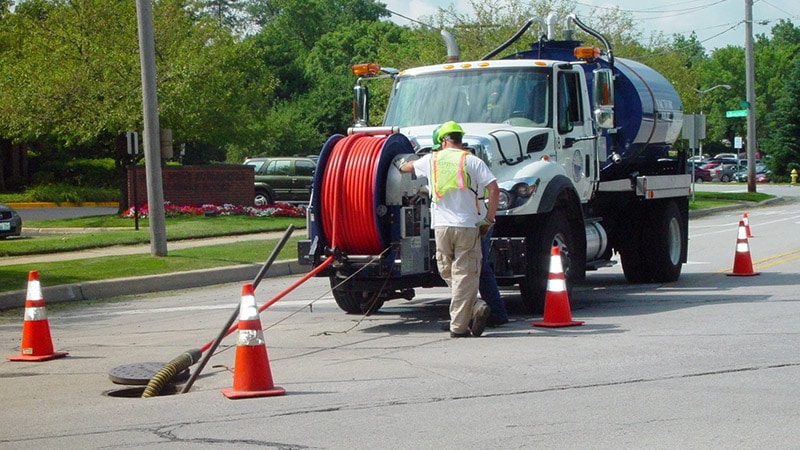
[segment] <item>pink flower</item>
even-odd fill
[[[227,204],[220,205],[210,204],[205,204],[198,206],[177,206],[165,201],[164,209],[166,217],[190,216],[196,216],[203,215],[207,213],[215,213],[219,215],[231,216],[238,215],[245,215],[253,217],[292,217],[301,218],[306,216],[306,207],[280,203],[264,206],[246,206]],[[136,213],[139,218],[147,218],[149,214],[149,209],[147,204],[136,207]],[[134,218],[134,208],[131,207],[119,215],[124,218]]]

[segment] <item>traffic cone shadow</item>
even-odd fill
[[[243,285],[240,311],[239,315],[238,334],[234,368],[233,387],[221,390],[222,394],[230,399],[251,398],[255,397],[274,396],[285,394],[285,389],[274,385],[267,354],[264,337],[255,298],[253,285],[249,283]]]
[[[727,273],[728,276],[752,276],[759,275],[761,272],[755,272],[754,273],[750,254],[746,228],[745,226],[744,220],[739,221],[736,249],[733,270],[731,273]]]
[[[6,359],[10,361],[26,361],[37,362],[60,358],[66,356],[68,352],[54,352],[45,306],[37,271],[30,271],[28,280],[20,354]]]
[[[565,278],[562,265],[559,247],[554,245],[551,250],[551,256],[546,295],[544,312],[542,321],[532,322],[532,326],[547,327],[566,327],[582,325],[584,321],[572,321]]]

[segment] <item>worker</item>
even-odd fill
[[[433,204],[437,265],[441,276],[451,289],[450,318],[450,336],[456,338],[482,335],[486,327],[491,311],[488,305],[478,297],[479,283],[482,256],[480,235],[488,233],[494,221],[497,208],[499,192],[495,177],[481,159],[464,150],[462,144],[464,132],[461,126],[450,120],[439,127],[438,138],[442,148],[420,158],[414,155],[394,161],[400,172],[415,172],[418,177],[427,177]],[[489,193],[486,214],[481,218],[479,194],[485,188]]]
[[[491,238],[494,228],[493,223],[484,234],[483,232],[481,236],[481,244],[482,256],[479,286],[480,297],[487,303],[490,308],[491,312],[488,322],[489,327],[496,327],[505,324],[509,322],[508,315],[505,305],[500,293],[493,269],[489,261],[489,255],[491,243]],[[487,213],[486,202],[481,201],[481,218],[485,217]],[[484,190],[487,194],[489,190]]]
[[[507,311],[499,290],[493,269],[489,261],[489,255],[493,226],[486,233],[481,234],[481,244],[482,256],[479,286],[480,298],[484,300],[490,308],[491,312],[488,322],[488,326],[495,327],[505,324],[509,322]],[[477,191],[484,193],[479,202],[480,219],[484,218],[487,212],[486,203],[488,196],[488,189],[484,189]],[[439,128],[437,127],[432,134],[432,151],[440,150],[441,142],[439,138]],[[443,326],[444,331],[449,331],[449,322]],[[433,227],[435,227],[435,216],[432,215],[431,222]]]

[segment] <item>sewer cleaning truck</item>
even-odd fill
[[[431,151],[434,128],[453,119],[465,129],[464,147],[486,162],[495,175],[501,192],[489,257],[499,286],[518,286],[523,304],[534,314],[543,310],[552,248],[558,246],[568,288],[584,279],[587,272],[620,262],[628,283],[669,282],[677,280],[687,257],[690,176],[685,173],[685,155],[668,154],[682,127],[682,106],[677,92],[661,74],[638,62],[615,57],[607,39],[572,14],[564,22],[563,38],[556,39],[557,19],[553,13],[545,19],[531,18],[514,36],[478,61],[460,61],[457,44],[449,33],[441,32],[447,51],[446,63],[400,70],[368,64],[354,66],[354,124],[345,135],[331,135],[320,151],[308,212],[308,238],[298,243],[298,261],[320,269],[317,275],[328,277],[337,306],[349,313],[376,312],[387,300],[414,297],[415,289],[445,285],[436,268],[428,181],[396,170],[395,160]],[[382,126],[370,126],[367,81],[388,79],[393,84]],[[528,49],[499,57],[535,24],[542,29]],[[574,25],[603,46],[589,48],[575,39]]]

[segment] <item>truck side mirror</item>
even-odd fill
[[[614,128],[614,95],[613,74],[610,69],[595,69],[593,72],[593,109],[595,121],[599,128],[606,129]]]
[[[357,83],[353,89],[353,114],[355,127],[363,127],[368,126],[369,120],[368,114],[369,106],[369,96],[367,87]]]

